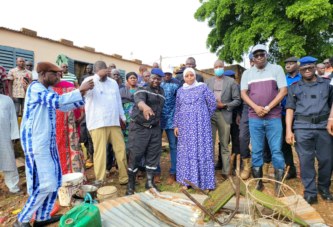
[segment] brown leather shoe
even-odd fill
[[[160,175],[155,175],[154,178],[154,183],[156,184],[161,183],[161,179]]]
[[[175,174],[170,174],[167,179],[167,183],[165,184],[170,185],[172,185],[176,180],[176,178]]]

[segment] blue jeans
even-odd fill
[[[177,137],[175,137],[174,133],[174,129],[165,129],[166,134],[169,142],[170,156],[171,166],[169,172],[171,174],[176,174],[177,153]],[[161,173],[161,169],[159,164],[156,170],[155,169],[155,174],[159,174]]]
[[[249,118],[249,125],[252,147],[252,167],[261,167],[263,164],[263,157],[264,141],[266,136],[271,152],[272,158],[272,162],[275,169],[284,169],[285,165],[283,154],[281,149],[282,141],[282,124],[280,118],[269,119],[265,119]]]

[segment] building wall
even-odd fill
[[[99,60],[105,61],[108,65],[114,63],[117,67],[117,68],[125,70],[126,72],[133,71],[138,72],[139,67],[142,63],[139,61],[133,61],[114,56],[96,52],[91,50],[86,50],[83,48],[63,44],[59,41],[51,40],[51,39],[28,35],[22,32],[8,29],[4,28],[0,28],[0,45],[29,50],[34,52],[35,56],[35,63],[42,61],[47,61],[55,63],[56,59],[59,54],[63,54],[72,59],[76,61],[86,62],[89,63],[93,63]],[[146,66],[149,68],[151,66]]]
[[[93,63],[99,60],[105,61],[107,65],[114,63],[118,69],[126,70],[126,73],[131,71],[138,72],[139,66],[143,63],[139,60],[133,60],[123,59],[122,56],[115,54],[110,55],[99,52],[95,52],[94,48],[88,47],[80,47],[73,45],[73,42],[69,40],[62,40],[58,41],[38,36],[36,31],[23,28],[19,31],[14,30],[2,27],[0,27],[0,45],[32,51],[34,52],[34,60],[35,64],[41,61],[47,61],[55,63],[58,55],[63,54],[75,61],[90,63]],[[214,75],[209,72],[200,71],[198,72],[206,79]],[[146,65],[149,70],[151,69],[151,65]]]

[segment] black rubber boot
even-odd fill
[[[277,181],[281,182],[283,178],[284,174],[284,169],[274,169],[275,179]],[[275,196],[277,197],[281,197],[281,191],[280,193],[281,184],[280,184],[276,182],[275,185]]]
[[[262,178],[263,176],[262,167],[252,167],[252,174],[253,178]],[[261,179],[257,181],[256,189],[260,191],[262,191],[264,187],[262,180]]]
[[[136,172],[128,171],[128,175],[129,179],[128,181],[126,195],[133,195],[135,191],[135,184],[136,176]]]
[[[160,191],[157,187],[154,182],[154,172],[146,170],[148,171],[146,171],[147,179],[145,186],[146,189],[154,188],[158,191]]]

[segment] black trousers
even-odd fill
[[[80,143],[84,143],[84,144],[87,149],[89,157],[90,158],[92,159],[94,152],[93,144],[92,139],[86,125],[86,123],[85,121],[80,124]]]
[[[240,154],[240,148],[239,131],[239,127],[234,120],[233,122],[230,126],[230,132],[232,147],[232,154]]]
[[[294,163],[292,150],[291,145],[287,144],[285,140],[286,132],[286,128],[285,117],[286,116],[282,115],[282,123],[283,129],[282,150],[284,157],[286,166],[290,166],[290,172],[294,171],[294,172],[296,171]]]
[[[332,160],[333,139],[332,138],[325,129],[295,129],[294,131],[296,143],[295,144],[296,151],[300,160],[301,178],[304,188],[304,196],[313,196],[317,195],[317,187],[324,189],[329,189],[331,182]],[[316,179],[315,158],[318,162],[318,178],[316,184]]]
[[[147,172],[151,172],[157,169],[158,164],[159,164],[162,146],[162,137],[161,130],[160,126],[156,126],[151,128],[144,127],[134,122],[131,122],[129,127],[128,148],[129,161],[128,164],[128,170],[132,172],[137,172],[138,168],[143,157],[145,158],[145,167]]]
[[[248,109],[249,107],[247,105],[243,105],[243,109],[239,127],[239,139],[240,151],[241,157],[242,159],[251,157],[250,148],[249,150],[250,139],[249,122],[248,113]],[[265,138],[264,148],[263,157],[265,163],[267,163],[271,162],[271,151],[270,151],[268,143],[267,138]]]

